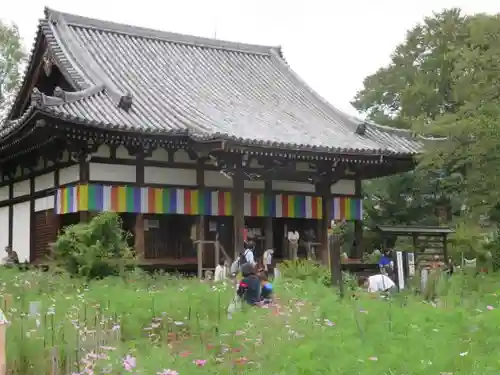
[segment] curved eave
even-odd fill
[[[156,139],[175,137],[183,137],[195,143],[219,142],[227,148],[247,147],[259,149],[274,150],[289,152],[323,154],[353,156],[382,157],[409,158],[415,157],[419,153],[415,152],[396,152],[382,149],[374,150],[347,148],[339,148],[321,147],[303,144],[298,144],[256,141],[251,139],[238,138],[227,134],[218,133],[209,135],[197,134],[184,130],[180,131],[145,131],[142,128],[138,129],[109,123],[103,123],[95,121],[89,121],[83,118],[70,115],[61,111],[59,106],[46,107],[37,111],[53,119],[59,120],[65,123],[102,131],[115,132],[131,138],[136,137],[146,137]]]

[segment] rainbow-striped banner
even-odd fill
[[[363,216],[363,210],[362,199],[350,197],[335,197],[333,200],[333,216],[334,220],[361,220]]]
[[[322,216],[322,201],[321,197],[317,197],[298,195],[276,195],[270,199],[265,199],[264,193],[245,193],[244,198],[245,216],[250,216],[254,217],[267,216],[281,218],[301,218],[320,219]]]
[[[82,211],[106,211],[159,214],[178,214],[224,216],[232,215],[232,205],[230,192],[216,191],[207,191],[201,192],[197,190],[173,188],[159,188],[99,185],[94,184],[88,185],[81,185],[62,187],[57,194],[57,212],[61,214],[72,213]]]
[[[89,184],[81,184],[60,188],[57,193],[57,205],[56,210],[58,214],[73,213],[83,211],[106,211],[159,214],[175,214],[221,216],[229,216],[233,214],[232,207],[231,193],[226,191],[205,191],[193,189],[138,187]],[[261,217],[266,216],[281,218],[299,218],[322,219],[322,198],[310,196],[281,194],[276,195],[267,200],[262,192],[245,192],[244,197],[244,212],[245,216]],[[362,218],[362,200],[349,197],[333,198],[333,211],[335,220],[357,220]]]

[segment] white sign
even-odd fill
[[[405,285],[404,274],[404,270],[403,255],[401,251],[397,251],[396,254],[397,267],[399,288],[400,290],[404,289]]]

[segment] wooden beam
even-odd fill
[[[265,222],[264,234],[265,236],[265,247],[264,251],[268,250],[273,248],[273,243],[274,239],[273,234],[273,216],[267,216],[264,218]],[[264,200],[268,200],[272,199],[273,192],[272,191],[272,182],[269,180],[265,181],[264,196]]]
[[[363,254],[363,221],[361,217],[361,220],[355,220],[354,225],[354,232],[355,242],[354,255],[353,253],[354,258],[362,258]],[[362,197],[362,182],[361,177],[358,176],[355,180],[355,195],[360,198]],[[361,200],[361,205],[363,202]]]
[[[134,236],[134,248],[136,256],[139,260],[145,259],[145,222],[143,213],[138,213],[135,215]],[[136,154],[136,183],[140,185],[144,184],[144,155],[141,151]]]
[[[234,227],[234,259],[236,259],[241,251],[243,251],[244,245],[244,240],[243,233],[245,225],[244,214],[244,174],[240,159],[235,162],[236,166],[233,177],[233,184],[232,199]]]

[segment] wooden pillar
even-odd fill
[[[37,236],[38,234],[36,230],[35,204],[35,200],[34,196],[35,192],[35,177],[32,176],[33,170],[30,169],[31,176],[29,180],[30,186],[30,242],[29,256],[30,262],[34,262],[36,255],[36,248]]]
[[[319,258],[324,265],[329,264],[329,252],[330,254],[329,243],[328,230],[330,226],[333,215],[333,204],[332,195],[330,190],[330,186],[327,182],[323,182],[318,186],[318,190],[322,198],[322,217],[320,225],[319,242],[321,242]],[[339,257],[339,263],[340,261],[340,255]]]
[[[80,184],[88,184],[90,176],[88,175],[90,174],[89,167],[90,167],[89,163],[87,159],[87,155],[84,153],[81,157],[80,155],[79,164],[79,180]],[[87,222],[90,220],[90,216],[88,211],[84,211],[86,212],[80,212],[80,221],[83,222]]]
[[[238,159],[233,177],[232,203],[233,209],[234,242],[234,259],[238,259],[239,253],[243,251],[244,243],[243,232],[245,227],[244,212],[244,172],[241,164],[241,160]]]
[[[134,229],[134,246],[135,252],[137,259],[145,259],[145,239],[144,228],[145,230],[144,222],[145,222],[143,213],[136,213],[136,219]]]
[[[203,269],[203,263],[206,258],[204,255],[206,250],[205,241],[206,217],[202,214],[197,217],[196,230],[196,236],[197,246],[195,243],[195,248],[199,251],[198,260],[199,263],[202,262],[201,269]],[[202,194],[205,188],[204,177],[204,163],[202,159],[198,159],[196,172],[197,186],[200,195]],[[217,265],[217,261],[214,257],[215,268]]]
[[[136,218],[134,229],[134,248],[137,259],[145,259],[145,222],[143,213],[140,212],[136,214],[135,220]],[[144,184],[144,154],[140,151],[136,156],[136,183],[140,185]]]
[[[273,248],[273,218],[269,212],[269,215],[265,216],[264,221],[265,219],[265,226],[264,230],[265,238],[265,250]],[[273,198],[272,189],[272,183],[269,179],[269,181],[265,181],[264,198],[266,202],[270,202]]]
[[[8,191],[9,196],[8,217],[9,215],[8,232],[8,245],[11,249],[13,245],[13,228],[14,212],[14,208],[12,202],[12,201],[14,194],[14,185],[12,181],[13,177],[13,174],[9,174],[9,193]]]
[[[362,258],[363,254],[363,223],[362,218],[359,220],[355,220],[354,227],[354,237],[356,246],[355,247],[353,256],[356,258]],[[355,184],[355,194],[356,198],[361,199],[361,204],[363,204],[362,197],[362,181],[360,177],[356,177]]]

